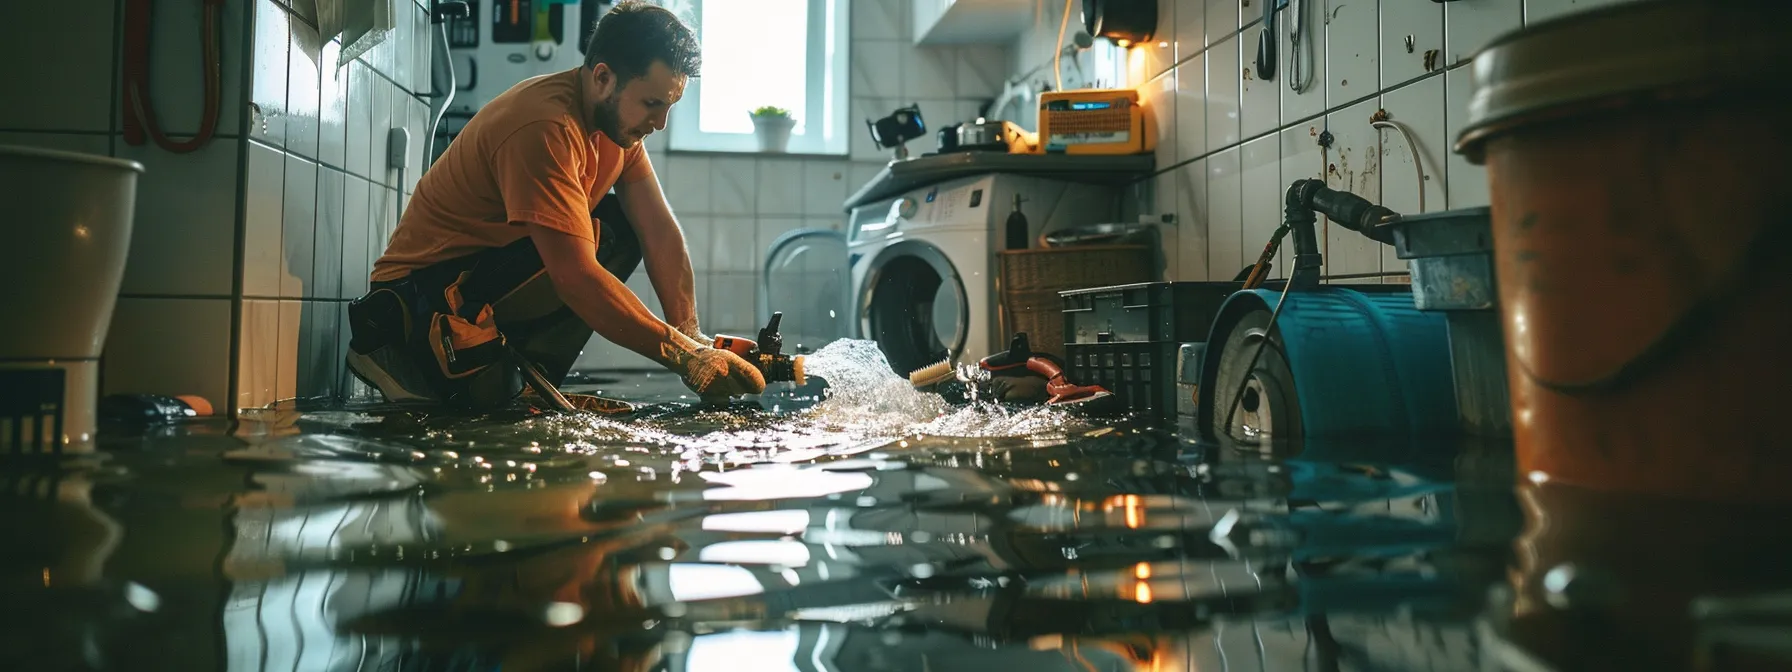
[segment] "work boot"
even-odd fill
[[[409,352],[406,326],[408,315],[407,307],[397,293],[389,289],[376,289],[363,298],[350,302],[348,309],[348,319],[351,336],[346,362],[350,372],[362,381],[378,390],[388,402],[418,402],[439,403],[425,375]]]

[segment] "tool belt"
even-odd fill
[[[367,296],[350,303],[351,324],[378,324],[380,345],[395,345],[410,355],[412,365],[444,401],[460,405],[487,406],[516,398],[524,387],[507,354],[513,336],[525,342],[536,325],[556,322],[571,314],[564,304],[534,319],[508,320],[501,330],[494,306],[546,272],[530,238],[524,238],[511,245],[418,269],[400,280],[373,283]]]

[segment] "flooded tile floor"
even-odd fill
[[[434,417],[374,408],[256,411],[235,425],[212,421],[108,432],[100,455],[50,466],[0,462],[0,668],[24,670],[484,670],[845,671],[1783,669],[1792,665],[1785,516],[1682,503],[1623,501],[1515,482],[1509,445],[1311,445],[1274,452],[1200,444],[1128,420],[1115,424],[1042,409],[951,407],[880,379],[822,401],[814,389],[779,392],[725,409],[696,409],[669,375],[632,374],[580,388],[639,401],[665,400],[623,420],[501,414],[480,418]]]

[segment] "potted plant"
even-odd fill
[[[750,114],[754,124],[761,151],[773,153],[786,153],[791,132],[795,122],[787,109],[773,106],[765,106],[754,110]]]

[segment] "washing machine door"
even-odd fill
[[[788,352],[812,352],[834,341],[850,336],[850,274],[846,237],[840,232],[827,229],[800,229],[783,234],[769,246],[759,289],[759,324],[765,324],[774,310],[783,313],[779,329]]]
[[[856,313],[862,335],[876,342],[895,372],[905,376],[915,370],[962,354],[966,344],[969,314],[964,282],[947,256],[938,247],[922,241],[906,240],[884,247],[869,263],[859,293]]]

